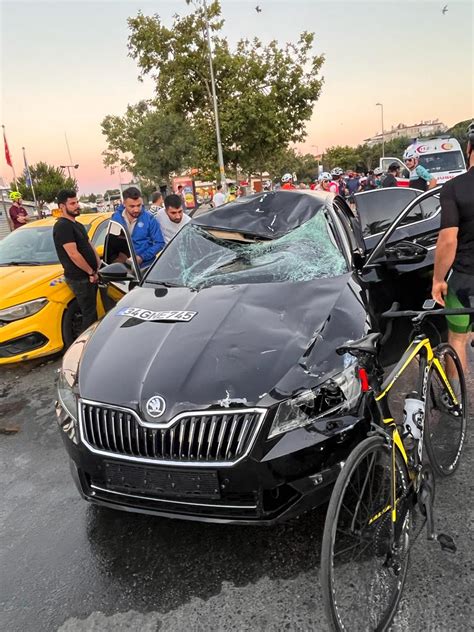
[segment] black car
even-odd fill
[[[93,503],[114,508],[180,518],[224,522],[269,524],[292,516],[326,501],[346,455],[367,431],[368,421],[357,370],[351,356],[336,355],[336,346],[379,328],[379,313],[402,296],[405,306],[418,307],[427,296],[434,240],[439,229],[438,190],[424,194],[386,189],[383,196],[364,194],[358,198],[358,216],[354,215],[342,198],[305,191],[268,192],[239,199],[193,219],[175,236],[148,272],[140,272],[123,227],[110,222],[111,239],[127,241],[134,261],[133,271],[121,263],[111,263],[101,270],[104,283],[128,282],[130,291],[100,322],[85,332],[66,353],[59,378],[57,414],[74,479],[82,496]]]

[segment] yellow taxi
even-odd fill
[[[28,224],[12,232],[0,242],[0,365],[48,355],[59,351],[64,347],[68,347],[81,331],[81,315],[76,299],[65,281],[53,242],[53,227],[57,217],[49,217]],[[85,226],[92,243],[102,257],[104,242],[111,213],[82,214],[76,219]],[[103,317],[105,304],[120,298],[120,293],[112,297],[109,290],[109,297],[98,291],[98,316]]]

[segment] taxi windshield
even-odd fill
[[[324,213],[319,212],[311,219],[282,237],[272,240],[260,240],[247,243],[225,238],[222,232],[217,236],[209,229],[190,223],[181,230],[161,255],[147,276],[145,282],[155,284],[160,283],[197,289],[218,285],[290,282],[297,282],[338,276],[348,271],[346,259],[338,246],[334,235]]]
[[[53,239],[53,226],[44,226],[36,228],[30,227],[17,229],[0,241],[0,266],[17,265],[39,265],[58,264],[59,262],[56,252]]]

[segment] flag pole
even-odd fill
[[[10,153],[6,137],[5,129],[5,125],[2,125],[4,142],[5,158],[7,163],[12,169],[15,185],[17,192],[18,190],[18,184],[14,167],[12,162]]]
[[[26,174],[25,182],[27,178],[28,179],[30,184],[30,186],[32,193],[37,214],[41,219],[40,209],[39,209],[36,197],[34,188],[33,181],[27,160],[25,151],[25,147],[22,147],[24,161]]]

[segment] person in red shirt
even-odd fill
[[[24,225],[28,222],[28,214],[26,210],[22,205],[21,193],[17,192],[11,192],[9,196],[13,203],[9,210],[9,218],[10,216],[12,231]]]
[[[293,176],[289,173],[285,173],[281,178],[282,186],[281,184],[281,189],[286,190],[292,190],[296,188],[293,183]]]

